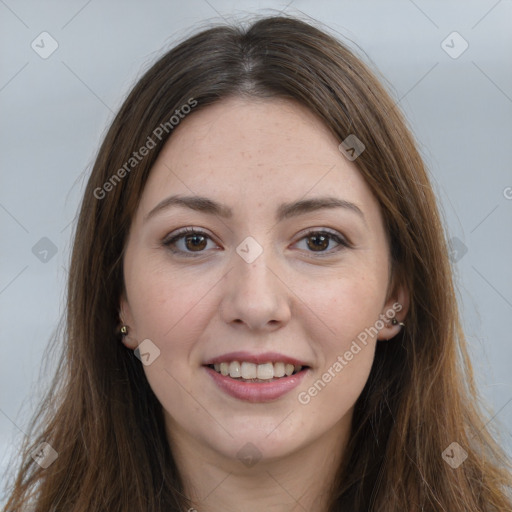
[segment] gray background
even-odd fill
[[[512,67],[512,4],[511,0],[450,1],[403,0],[383,1],[267,1],[192,0],[188,2],[88,1],[48,2],[0,0],[0,40],[2,55],[0,72],[1,146],[0,228],[1,234],[0,297],[1,354],[0,399],[0,473],[5,469],[14,446],[22,440],[29,417],[38,402],[38,377],[51,377],[51,368],[42,370],[43,352],[62,313],[73,220],[87,176],[105,130],[134,81],[153,60],[176,41],[202,27],[205,21],[229,20],[252,13],[271,14],[283,10],[292,14],[305,13],[324,23],[359,52],[362,57],[387,80],[386,85],[408,118],[430,172],[446,221],[447,236],[453,240],[455,273],[465,328],[482,395],[490,405],[491,425],[503,428],[501,441],[512,454],[512,343],[509,324],[512,317]],[[43,60],[30,43],[42,45],[39,35],[45,30],[59,43],[55,53]],[[455,59],[464,42],[451,36],[442,47],[442,42],[455,30],[470,46]],[[45,50],[50,48],[50,39],[45,39]]]

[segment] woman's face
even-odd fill
[[[404,310],[395,316],[403,318],[407,299],[403,291],[388,299],[389,250],[378,204],[353,162],[341,155],[336,138],[305,108],[287,100],[230,98],[198,111],[181,121],[153,167],[131,227],[124,259],[125,296],[121,298],[122,318],[131,330],[124,343],[134,350],[145,339],[140,349],[145,374],[164,411],[170,441],[175,447],[194,446],[207,453],[230,458],[261,457],[270,459],[289,455],[323,440],[339,439],[347,434],[354,405],[368,378],[377,340],[392,338],[399,328],[385,324],[403,305]],[[184,228],[194,229],[198,234],[182,233]]]

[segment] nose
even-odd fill
[[[291,319],[291,302],[293,294],[287,284],[283,271],[276,261],[269,256],[269,251],[263,251],[254,262],[248,263],[236,253],[234,253],[230,272],[225,276],[225,287],[223,291],[223,297],[220,307],[221,314],[224,322],[228,324],[241,326],[245,325],[250,331],[265,331],[270,332],[280,328]]]

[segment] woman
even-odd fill
[[[427,173],[403,117],[370,70],[344,45],[308,23],[284,16],[260,19],[245,30],[223,25],[198,33],[164,55],[136,84],[107,133],[89,179],[78,222],[69,277],[66,348],[54,385],[40,411],[40,436],[28,446],[6,510],[69,511],[315,511],[510,511],[511,466],[491,435],[480,411],[459,317],[443,228]]]

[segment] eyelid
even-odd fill
[[[352,245],[348,238],[342,233],[334,229],[330,228],[322,227],[318,228],[314,227],[315,228],[308,228],[300,232],[297,236],[297,241],[299,241],[305,237],[311,234],[320,233],[325,233],[341,239],[348,246],[352,246]]]
[[[213,235],[212,235],[202,228],[191,226],[181,228],[170,233],[163,238],[162,243],[168,243],[181,236],[188,234],[195,234],[206,235],[212,239],[214,239]]]

